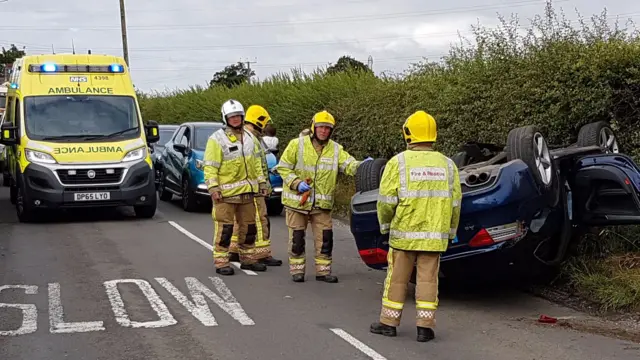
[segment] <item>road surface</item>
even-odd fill
[[[18,224],[6,188],[0,191],[0,359],[14,360],[65,359],[321,359],[554,359],[640,359],[640,347],[629,342],[536,323],[530,319],[540,315],[573,316],[575,312],[527,295],[513,292],[479,295],[442,295],[435,340],[427,343],[416,343],[413,302],[411,296],[397,338],[387,338],[369,333],[369,324],[377,319],[384,273],[367,269],[360,260],[347,226],[336,224],[334,258],[339,284],[318,283],[308,271],[306,283],[291,283],[286,266],[271,268],[265,273],[249,274],[238,269],[233,277],[218,277],[214,271],[210,246],[212,227],[210,213],[185,213],[174,203],[161,203],[156,218],[149,220],[137,220],[127,211],[84,213],[76,216],[61,215],[45,224]],[[286,259],[286,229],[283,216],[272,218],[273,246],[277,258]]]

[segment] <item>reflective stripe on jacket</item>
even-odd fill
[[[389,233],[389,245],[396,249],[405,250],[445,252],[449,241],[455,237],[459,221],[462,195],[457,166],[451,160],[439,152],[407,150],[390,159],[386,165],[381,181],[377,206],[377,212],[380,229],[383,234]]]
[[[209,192],[220,191],[223,197],[230,197],[247,193],[258,193],[260,188],[265,188],[266,179],[264,175],[259,145],[256,138],[244,129],[243,132],[242,141],[229,130],[220,129],[210,136],[207,143],[204,156],[204,174]]]
[[[283,153],[276,169],[283,179],[283,185],[282,204],[288,207],[300,210],[309,211],[315,208],[329,210],[333,209],[337,177],[339,172],[354,176],[358,167],[361,162],[357,161],[336,142],[329,140],[319,156],[309,136],[301,136],[290,141]],[[311,193],[304,206],[299,204],[302,196],[298,194],[297,185],[300,181],[304,181],[311,177]]]

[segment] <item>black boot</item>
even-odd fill
[[[435,334],[433,329],[424,327],[417,327],[417,341],[420,342],[426,342],[434,339],[435,338]]]
[[[292,276],[292,280],[295,282],[304,282],[305,280],[304,274],[295,274],[293,275]]]
[[[230,257],[229,261],[232,262],[239,262],[239,254],[237,253],[230,253]]]
[[[263,272],[267,270],[267,269],[266,265],[259,263],[255,263],[253,264],[241,264],[241,269],[246,270],[250,270],[254,271]]]
[[[332,275],[325,275],[323,276],[316,276],[316,280],[319,281],[321,281],[329,283],[336,283],[338,282],[338,278],[336,276]]]
[[[216,273],[227,276],[228,275],[234,275],[234,273],[235,273],[233,268],[229,266],[225,267],[216,269]]]
[[[396,327],[391,326],[378,322],[374,323],[372,323],[370,327],[370,332],[376,334],[385,335],[383,336],[393,337],[397,336]]]
[[[281,266],[283,262],[281,261],[283,260],[279,260],[272,257],[269,257],[259,260],[259,262],[267,266]]]

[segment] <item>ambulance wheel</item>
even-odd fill
[[[154,193],[149,204],[147,205],[138,206],[134,206],[134,211],[137,218],[149,219],[154,217],[157,207],[157,197],[155,193]]]
[[[27,223],[34,222],[36,218],[36,210],[33,205],[25,201],[24,192],[25,194],[24,187],[20,182],[16,188],[16,201],[15,205],[16,209],[16,214],[20,223]]]

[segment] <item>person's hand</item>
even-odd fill
[[[298,190],[301,194],[302,193],[309,191],[311,188],[306,182],[302,181],[298,186]]]
[[[217,201],[222,199],[222,196],[220,191],[217,191],[211,194],[212,200]]]

